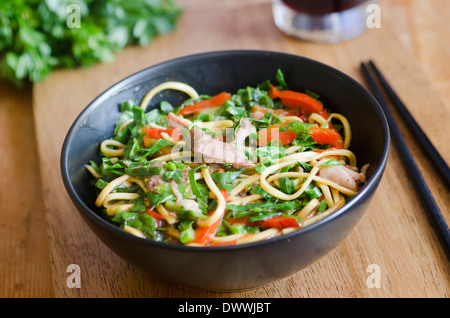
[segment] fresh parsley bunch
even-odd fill
[[[43,81],[55,68],[64,68],[87,67],[99,62],[113,61],[114,53],[132,44],[147,45],[155,36],[173,31],[176,27],[177,20],[183,9],[173,0],[1,0],[0,5],[0,76],[20,86],[26,81],[36,82]]]

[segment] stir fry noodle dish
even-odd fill
[[[181,82],[165,82],[150,89],[139,104],[127,100],[120,104],[120,116],[115,126],[113,136],[99,143],[99,160],[86,163],[86,168],[91,177],[92,191],[96,191],[96,207],[107,220],[129,233],[143,239],[192,246],[221,246],[242,244],[271,239],[308,226],[334,213],[358,192],[366,181],[367,164],[358,168],[355,155],[349,149],[352,137],[350,124],[346,117],[327,108],[315,92],[291,90],[285,80],[282,71],[278,70],[274,81],[262,79],[260,84],[241,88],[235,92],[218,92],[214,95],[202,95],[193,87]],[[173,105],[167,101],[161,101],[157,108],[147,111],[150,101],[163,90],[176,90],[187,97],[181,105]]]

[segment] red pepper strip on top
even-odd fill
[[[265,129],[261,129],[258,133],[259,138],[258,143],[259,146],[266,146],[268,142],[269,143],[275,140],[279,140],[280,141],[279,145],[284,145],[292,143],[295,139],[296,137],[296,133],[291,131],[279,131],[279,128],[267,128]]]
[[[270,84],[269,96],[273,99],[279,98],[284,106],[297,110],[301,113],[307,115],[320,112],[323,108],[322,103],[309,95],[304,93],[297,92],[290,90],[278,90],[274,85]]]
[[[334,128],[334,127],[330,120],[328,123],[328,128],[332,130],[333,130],[333,132],[325,131],[319,131],[318,127],[311,129],[313,137],[318,143],[327,144],[331,144],[334,148],[339,149],[343,149],[344,147],[343,139],[341,134]],[[328,120],[330,116],[329,117],[328,110],[324,109],[318,113],[320,116],[327,120]],[[326,142],[331,137],[326,137],[323,135],[329,135],[329,136],[333,135],[332,140],[333,139],[334,141],[336,133],[338,136],[337,141],[333,142]],[[320,140],[325,141],[325,142],[321,142]],[[315,135],[316,138],[314,138]]]
[[[335,129],[318,127],[316,126],[312,126],[308,129],[311,131],[311,135],[317,143],[322,144],[329,144],[333,147],[337,149],[342,149],[343,147],[343,140],[341,136],[337,130]]]
[[[279,128],[292,122],[291,120],[284,122],[280,124],[276,124],[272,125],[267,128],[260,129],[258,132],[258,146],[265,146],[269,143],[275,140],[280,140],[280,145],[284,145],[292,143],[296,137],[296,133],[291,131],[280,131]]]
[[[231,94],[230,94],[226,92],[223,92],[208,99],[202,100],[186,106],[181,109],[178,114],[181,115],[189,115],[199,111],[205,109],[222,105],[224,103],[231,98]]]

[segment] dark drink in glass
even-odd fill
[[[353,8],[366,2],[366,0],[318,0],[314,1],[308,0],[281,0],[285,5],[296,11],[310,14],[315,15],[321,15],[344,11]]]
[[[374,1],[364,0],[273,0],[273,15],[275,23],[280,30],[287,34],[304,40],[320,42],[334,43],[350,39],[362,33],[366,28],[366,24],[367,14],[366,9],[367,5]]]

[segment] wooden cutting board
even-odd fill
[[[131,47],[118,54],[113,63],[97,65],[89,69],[56,72],[46,81],[33,87],[33,103],[51,262],[53,291],[56,297],[426,297],[448,297],[450,293],[450,268],[444,253],[403,167],[399,154],[393,144],[384,177],[364,217],[350,235],[333,251],[311,266],[287,278],[253,290],[239,292],[223,293],[201,290],[179,285],[152,277],[117,257],[97,239],[77,213],[64,188],[59,169],[60,152],[65,135],[75,118],[89,102],[104,90],[124,77],[144,68],[166,60],[194,53],[230,49],[259,49],[279,51],[310,57],[339,69],[364,84],[360,71],[360,62],[372,59],[386,75],[446,160],[450,160],[449,112],[427,80],[407,48],[403,47],[388,24],[382,20],[381,28],[367,30],[363,35],[355,39],[335,45],[308,43],[287,37],[277,30],[273,23],[269,1],[226,1],[187,0],[179,2],[185,7],[177,31],[156,39],[147,47]],[[449,193],[402,124],[404,134],[447,220],[449,220]],[[70,264],[79,264],[81,272],[81,288],[68,288],[66,281],[69,275],[67,269]],[[380,270],[380,288],[370,285],[370,275],[374,265]]]

